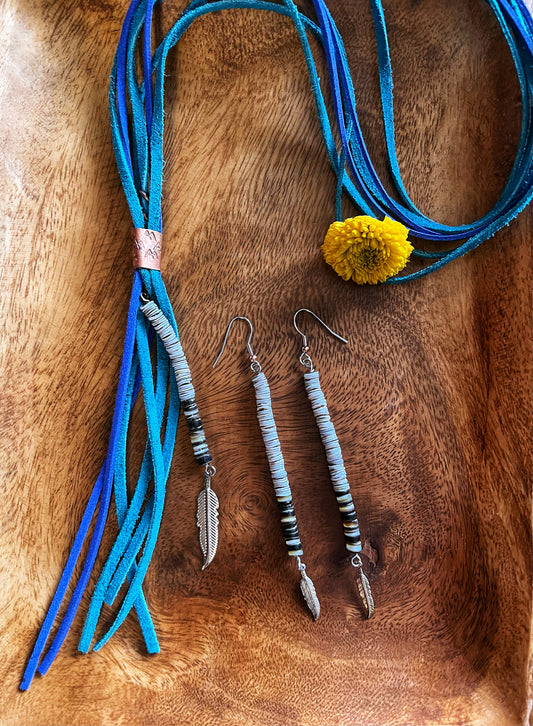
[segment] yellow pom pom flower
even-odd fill
[[[402,224],[387,217],[382,221],[366,216],[358,216],[341,221],[337,221],[330,225],[322,247],[324,259],[344,280],[352,279],[359,284],[375,284],[382,282],[401,271],[405,266],[413,247],[407,239],[408,229]]]

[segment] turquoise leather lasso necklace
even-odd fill
[[[387,192],[373,166],[358,121],[354,90],[341,36],[323,0],[313,0],[319,25],[300,13],[292,0],[279,4],[258,0],[194,0],[185,10],[152,56],[150,43],[154,0],[133,0],[127,12],[114,61],[109,92],[112,135],[118,169],[132,217],[135,267],[118,388],[107,455],[91,494],[64,571],[32,651],[20,687],[27,690],[36,671],[46,673],[64,641],[92,573],[113,495],[120,532],[95,587],[79,646],[84,653],[90,648],[103,602],[112,603],[125,580],[129,584],[111,626],[93,648],[100,649],[134,608],[149,652],[158,652],[159,645],[141,587],[157,540],[180,409],[184,408],[196,460],[205,467],[203,508],[199,499],[199,517],[206,515],[211,526],[215,518],[210,479],[214,472],[194,401],[194,394],[171,306],[159,269],[162,239],[161,203],[163,152],[164,71],[168,53],[198,16],[239,7],[279,13],[292,19],[299,37],[307,66],[326,151],[337,179],[336,220],[323,246],[326,259],[343,277],[356,279],[357,249],[369,256],[390,255],[385,237],[398,238],[398,249],[407,249],[402,230],[430,243],[431,249],[413,249],[412,254],[430,263],[410,274],[391,276],[386,282],[396,284],[429,274],[476,247],[509,222],[531,201],[533,190],[533,22],[522,0],[488,0],[510,49],[520,85],[522,104],[522,124],[517,154],[507,183],[495,207],[477,222],[455,227],[440,224],[423,215],[410,199],[401,179],[395,146],[391,64],[381,0],[371,0],[378,53],[381,100],[388,156],[393,180],[401,202],[396,201]],[[142,386],[148,436],[138,480],[132,496],[128,498],[126,483],[126,443],[132,408]],[[333,99],[334,124],[342,143],[338,150],[307,36],[312,33],[324,47]],[[80,574],[51,644],[47,644],[93,519],[95,523]],[[341,198],[346,192],[364,216],[341,222]],[[217,549],[200,522],[201,542],[205,565]],[[137,80],[136,51],[141,48],[143,77]],[[155,347],[155,376],[150,357],[150,347]]]

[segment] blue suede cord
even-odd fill
[[[87,652],[95,629],[100,611],[104,602],[112,602],[134,562],[134,558],[143,542],[147,522],[146,517],[148,510],[152,511],[152,495],[146,500],[153,469],[151,447],[147,445],[142,462],[138,483],[128,508],[124,513],[120,531],[102,571],[94,591],[79,647],[80,651]],[[162,344],[158,339],[157,344],[158,363],[157,368],[155,401],[158,432],[162,426],[169,372],[169,364],[168,357]],[[167,422],[167,434],[165,438],[167,445],[164,469],[166,479],[170,466],[170,454],[168,436],[173,441],[176,431],[175,426],[169,428]],[[132,552],[134,545],[134,555],[126,564],[125,551]],[[145,502],[146,509],[136,530],[135,528]],[[137,360],[141,359],[141,352],[137,345]],[[173,405],[171,410],[177,410],[178,406]],[[121,466],[121,476],[125,472]],[[113,589],[109,589],[113,581]],[[174,422],[177,426],[177,417]],[[125,487],[125,475],[123,479]]]
[[[132,364],[134,349],[136,321],[142,284],[152,286],[151,280],[152,274],[142,270],[135,273],[129,309],[127,330],[108,453],[100,474],[91,494],[63,574],[38,636],[24,673],[20,688],[26,691],[37,669],[42,675],[48,670],[65,638],[87,585],[99,547],[108,511],[112,482],[115,487],[115,500],[119,502],[117,513],[119,523],[125,516],[122,506],[125,491],[122,483],[121,470],[117,471],[117,457],[124,464],[124,459],[118,455],[118,450],[125,445],[125,434],[124,419],[129,420],[132,405],[140,386],[135,386],[134,395],[130,397]],[[135,183],[132,178],[134,170],[138,179],[142,179],[142,173],[146,178],[146,169],[140,169],[139,165],[147,166],[147,160],[137,154],[135,169],[131,160],[124,88],[125,84],[127,48],[129,43],[131,57],[131,24],[135,17],[139,2],[134,2],[127,13],[112,71],[112,81],[110,89],[111,114],[117,135],[113,137],[114,148],[117,152],[117,163],[124,165],[135,189]],[[81,575],[50,647],[39,665],[40,659],[64,598],[88,531],[98,505],[98,514]],[[149,652],[159,652],[159,647],[153,626],[140,587],[136,591],[134,603]],[[172,403],[175,410],[169,418],[170,427],[167,423],[168,439],[174,440],[179,408],[176,385],[171,387]],[[156,279],[154,286],[163,300],[162,305],[168,317],[173,321],[167,296],[161,281]],[[138,199],[131,212],[136,226],[143,226],[143,213]],[[173,443],[171,448],[167,446],[167,459],[171,458]],[[133,579],[136,567],[132,566],[128,574]],[[159,273],[152,273],[156,278],[160,278]],[[135,27],[138,34],[138,18]],[[168,373],[168,360],[165,364]]]
[[[123,417],[116,459],[114,479],[114,491],[115,505],[119,530],[121,530],[126,516],[128,504],[126,473],[126,461],[127,435],[133,404],[140,386],[140,376],[137,363],[134,357],[134,362],[130,376],[126,401],[126,415]],[[147,651],[151,653],[157,653],[160,649],[155,631],[144,596],[141,589],[138,599],[134,605],[145,640]],[[130,580],[134,573],[134,562],[132,568],[128,573]]]
[[[435,223],[420,213],[410,199],[403,185],[397,161],[394,138],[394,125],[392,95],[392,76],[385,24],[381,2],[371,0],[377,42],[383,114],[387,147],[394,183],[406,206],[397,203],[387,194],[372,165],[357,118],[354,94],[345,53],[340,36],[327,9],[322,0],[313,0],[323,35],[323,40],[332,88],[336,120],[342,141],[342,148],[356,183],[374,214],[387,215],[404,223],[417,237],[444,242],[467,238],[464,243],[449,251],[429,252],[418,250],[414,253],[424,257],[441,257],[438,261],[417,272],[390,279],[390,283],[403,282],[429,274],[477,246],[511,221],[532,199],[533,132],[532,127],[533,64],[527,41],[521,51],[517,38],[527,37],[526,23],[519,22],[514,15],[507,15],[513,23],[510,28],[500,10],[498,1],[488,0],[494,12],[510,48],[521,88],[523,113],[520,140],[514,164],[508,181],[495,207],[479,221],[472,224],[452,227]],[[353,125],[353,133],[347,134],[344,118]]]
[[[321,30],[299,13],[294,3],[288,0],[282,6],[256,0],[223,0],[209,3],[194,2],[187,8],[154,54],[153,67],[156,73],[156,103],[162,113],[163,101],[164,64],[169,51],[195,19],[206,13],[239,7],[254,7],[289,15],[294,22],[301,41],[327,152],[336,174],[342,174],[342,187],[364,214],[387,214],[402,221],[420,238],[447,244],[445,251],[416,249],[414,255],[422,258],[437,259],[435,263],[415,273],[392,278],[389,283],[403,282],[428,274],[473,249],[511,221],[531,200],[533,193],[531,182],[533,134],[532,125],[532,78],[530,17],[523,3],[516,3],[517,13],[508,16],[513,25],[509,26],[499,9],[499,2],[489,0],[511,50],[520,83],[523,110],[522,129],[514,166],[505,189],[494,209],[476,223],[456,226],[442,225],[422,215],[408,196],[401,179],[395,150],[392,96],[392,74],[383,12],[380,0],[371,0],[377,40],[380,82],[387,148],[394,182],[406,206],[400,205],[387,194],[373,167],[363,139],[355,108],[355,99],[345,51],[338,31],[322,0],[314,0]],[[305,32],[310,30],[324,45],[333,94],[336,120],[342,140],[342,154],[354,176],[355,185],[340,165],[311,50]],[[348,141],[344,112],[354,128]],[[466,239],[462,244],[449,251],[449,241]],[[162,150],[156,151],[158,164],[162,159]],[[156,188],[158,201],[161,189],[159,184]]]
[[[111,490],[112,466],[116,452],[123,408],[132,361],[138,302],[141,289],[140,277],[136,272],[130,301],[124,348],[107,456],[90,497],[65,568],[27,664],[20,687],[23,691],[29,687],[69,584],[95,511],[98,505],[98,515],[82,571],[66,612],[50,647],[38,669],[42,675],[46,672],[62,644],[75,614],[91,573],[100,543],[107,514]]]
[[[133,0],[126,14],[111,72],[109,95],[112,138],[118,169],[134,227],[162,230],[161,206],[163,171],[164,91],[165,65],[169,52],[196,19],[211,12],[247,8],[279,13],[291,19],[301,43],[326,152],[336,177],[335,215],[341,219],[342,196],[344,192],[363,213],[375,216],[387,215],[405,224],[413,235],[434,244],[442,243],[446,249],[415,249],[413,255],[434,262],[413,273],[389,279],[393,285],[427,275],[473,249],[511,221],[533,198],[533,22],[522,0],[485,0],[493,10],[511,52],[520,86],[522,106],[522,122],[516,158],[504,189],[493,209],[474,223],[456,226],[440,224],[422,214],[410,198],[401,178],[395,143],[392,69],[382,0],[370,0],[376,37],[381,101],[387,152],[394,185],[401,201],[390,197],[374,168],[364,140],[357,113],[355,94],[343,40],[323,0],[313,0],[319,25],[300,13],[293,0],[283,0],[283,5],[263,0],[192,0],[152,56],[151,43],[153,9],[158,0]],[[180,408],[177,386],[163,345],[156,340],[155,385],[149,348],[154,334],[139,309],[141,288],[155,301],[178,334],[172,309],[160,272],[142,269],[135,272],[128,313],[124,347],[107,455],[89,500],[62,575],[25,670],[20,689],[27,690],[37,669],[42,675],[48,670],[67,634],[89,580],[97,556],[113,489],[119,532],[94,589],[79,645],[81,651],[90,649],[103,603],[113,603],[124,584],[126,590],[114,621],[94,649],[102,648],[134,607],[149,653],[160,649],[141,586],[157,540]],[[148,437],[137,483],[129,501],[126,474],[127,435],[133,406],[142,385]],[[330,121],[308,35],[312,34],[324,48],[333,101],[334,122]],[[50,647],[41,659],[97,509],[96,521],[80,575]],[[137,80],[136,51],[141,48],[142,80]],[[338,150],[335,138],[337,132],[342,144]],[[451,250],[448,243],[463,240]]]
[[[142,552],[128,590],[120,607],[119,611],[107,632],[94,646],[94,650],[99,650],[116,631],[126,617],[137,598],[155,546],[163,509],[166,479],[165,467],[160,437],[160,431],[157,418],[157,409],[148,341],[148,326],[143,314],[139,311],[138,315],[136,337],[141,374],[144,402],[148,431],[148,435],[153,467],[153,477],[154,493],[147,533]],[[90,633],[91,627],[88,614],[83,634]]]

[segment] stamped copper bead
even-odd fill
[[[156,270],[160,270],[162,243],[162,234],[156,230],[135,228],[131,230],[132,248],[132,260],[134,268],[143,268]]]

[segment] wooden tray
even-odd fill
[[[531,260],[532,210],[467,257],[412,285],[359,288],[341,281],[320,259],[319,246],[333,215],[334,178],[324,152],[299,44],[290,21],[263,13],[238,11],[200,20],[188,33],[168,64],[164,271],[218,469],[217,488],[221,502],[221,543],[216,562],[202,573],[193,508],[201,482],[181,425],[160,538],[144,587],[162,645],[161,656],[146,657],[136,621],[131,618],[98,654],[76,655],[81,616],[49,674],[23,695],[17,691],[24,664],[58,580],[107,443],[131,281],[128,241],[129,218],[111,147],[106,99],[109,69],[127,3],[9,0],[0,7],[3,55],[1,79],[4,228],[2,248],[2,486],[0,722],[13,724],[527,724],[530,693],[531,613]],[[442,222],[459,223],[478,218],[495,203],[511,168],[519,131],[519,93],[511,58],[489,6],[479,0],[386,2],[394,74],[399,157],[406,184],[420,208]],[[314,354],[340,438],[368,551],[377,554],[371,578],[376,614],[365,622],[356,597],[326,463],[302,384],[291,314],[300,306],[309,306],[350,339],[349,347],[337,343],[308,321]],[[285,554],[239,332],[218,370],[210,368],[227,322],[235,313],[251,316],[256,327],[255,348],[270,379],[276,416],[293,488],[309,568],[322,601],[322,616],[315,625],[303,608],[294,569]],[[347,45],[364,132],[381,174],[387,176],[369,3],[362,0],[331,0],[330,5]],[[182,2],[165,2],[162,29],[182,10]],[[140,448],[143,433],[139,417],[133,444]]]

